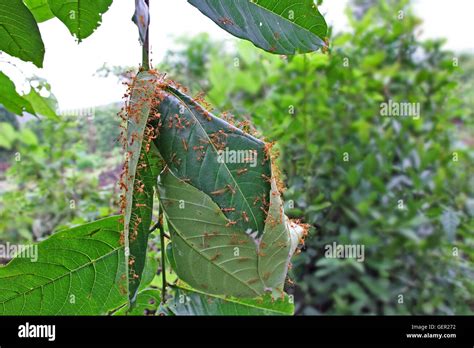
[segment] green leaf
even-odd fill
[[[222,209],[236,209],[232,210],[225,210],[225,216],[230,220],[236,222],[236,226],[244,231],[249,229],[259,237],[263,232],[266,215],[264,211],[268,208],[270,185],[268,180],[271,176],[271,164],[266,151],[266,144],[232,125],[213,115],[196,102],[173,87],[166,87],[166,94],[157,107],[157,111],[161,116],[160,120],[159,135],[155,141],[159,152],[170,169],[179,178],[187,181],[199,190],[212,197],[213,201]]]
[[[0,2],[0,50],[26,61],[31,61],[37,66],[42,68],[45,50],[39,29],[34,17],[21,0],[10,0]]]
[[[315,5],[313,0],[301,0],[296,2],[292,0],[187,0],[222,28],[237,37],[251,41],[257,46],[269,52],[279,54],[290,54],[311,52],[317,50],[325,45],[324,41],[327,35],[327,24]]]
[[[228,221],[216,203],[206,194],[174,176],[170,171],[161,174],[158,186],[160,198],[172,238],[172,252],[168,255],[179,277],[196,289],[212,294],[251,298],[270,292],[276,297],[283,293],[283,285],[290,257],[294,251],[302,230],[291,231],[282,210],[281,201],[275,186],[272,195],[267,222],[262,238],[257,238],[234,226],[229,226]]]
[[[77,39],[80,42],[91,35],[101,23],[103,13],[107,11],[112,3],[112,0],[71,0],[67,1],[61,0],[48,0],[49,6],[54,15],[66,25],[69,30]]]
[[[289,296],[285,294],[284,298],[272,299],[269,294],[257,299],[240,299],[236,298],[211,295],[186,287],[173,287],[175,293],[173,297],[167,304],[167,308],[175,315],[210,315],[233,316],[268,315],[293,315],[294,311],[294,306],[290,301]]]
[[[24,98],[17,93],[14,83],[4,73],[0,71],[0,103],[7,109],[13,113],[17,115],[22,115],[23,111],[28,111],[34,113],[31,104]]]
[[[44,116],[49,119],[56,120],[60,120],[54,109],[50,100],[39,95],[37,91],[32,87],[29,94],[23,96],[23,98],[27,100],[31,105],[36,115],[40,115]]]
[[[128,159],[124,179],[126,188],[125,199],[124,229],[125,247],[130,252],[127,256],[128,278],[128,287],[129,297],[132,304],[135,300],[145,265],[150,225],[152,220],[154,189],[160,169],[159,157],[153,142],[144,140],[145,131],[152,106],[155,89],[155,77],[144,71],[138,75],[134,82],[128,108],[127,143],[127,149]],[[150,148],[146,149],[148,144]]]
[[[40,23],[48,20],[54,17],[54,15],[51,11],[48,4],[48,0],[23,0],[23,1],[33,15],[36,21],[36,22]]]
[[[104,314],[126,301],[125,260],[123,246],[120,242],[120,234],[122,227],[119,222],[120,216],[114,216],[56,233],[44,241],[36,245],[30,246],[29,253],[25,252],[20,257],[16,257],[4,267],[0,267],[0,315],[95,315]]]

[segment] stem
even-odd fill
[[[149,233],[152,233],[153,232],[160,227],[161,222],[159,220],[149,231]],[[171,239],[169,235],[164,232],[163,233],[164,237],[168,239]],[[161,231],[160,232],[161,234]]]
[[[149,55],[149,28],[148,26],[146,33],[145,40],[143,44],[142,51],[142,69],[146,71],[150,70]],[[150,3],[149,5],[149,0],[145,0],[146,5],[147,4],[149,10]]]
[[[166,273],[165,252],[165,239],[164,241],[165,235],[163,225],[163,214],[160,208],[159,219],[160,240],[161,248],[161,261],[162,283],[162,303],[164,304],[166,300],[166,287],[167,283],[166,278]]]

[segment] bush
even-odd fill
[[[287,179],[287,212],[294,217],[301,217],[314,227],[305,252],[293,263],[299,314],[468,314],[473,312],[473,214],[472,143],[469,147],[460,135],[473,128],[469,120],[473,108],[458,97],[461,70],[452,53],[443,50],[441,40],[420,41],[415,33],[421,22],[412,14],[408,1],[390,1],[371,7],[359,21],[349,15],[352,31],[335,35],[331,39],[333,50],[328,55],[311,54],[289,58],[279,58],[256,50],[248,44],[240,42],[237,54],[213,55],[209,64],[201,66],[209,78],[208,100],[220,110],[230,109],[241,115],[251,114],[251,120],[263,134],[278,142],[281,167]],[[365,261],[360,263],[352,259],[330,259],[324,257],[325,246],[334,242],[365,246]],[[419,103],[421,117],[381,117],[381,104],[389,101]],[[187,80],[185,72],[179,78]]]
[[[83,122],[64,116],[62,121],[40,120],[32,120],[24,124],[13,142],[8,161],[11,166],[6,173],[6,190],[0,196],[0,238],[14,243],[28,241],[39,241],[56,230],[105,217],[118,211],[118,204],[114,198],[117,190],[116,183],[121,170],[119,147],[117,141],[119,133],[118,120],[113,107],[99,108],[94,118]]]

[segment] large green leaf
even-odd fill
[[[278,54],[291,54],[315,51],[325,45],[324,41],[327,34],[327,26],[325,20],[318,10],[313,0],[219,0],[187,0],[223,29],[240,38],[247,39],[266,51]]]
[[[147,245],[152,218],[154,189],[159,171],[159,156],[151,139],[144,139],[145,133],[150,134],[151,128],[146,132],[148,119],[155,95],[155,77],[143,71],[138,75],[134,82],[128,107],[126,146],[127,160],[123,178],[125,189],[124,235],[127,254],[127,261],[129,284],[128,288],[130,300],[134,302],[140,283],[146,259]]]
[[[33,109],[30,103],[24,98],[17,93],[14,83],[2,72],[0,70],[0,103],[7,109],[11,112],[17,115],[22,115],[23,111],[27,111],[33,113]]]
[[[65,24],[71,33],[73,35],[77,38],[79,42],[91,35],[101,23],[103,13],[107,11],[112,3],[112,0],[48,0],[49,7],[55,16]]]
[[[34,17],[21,0],[9,0],[0,2],[0,50],[26,61],[30,61],[42,68],[45,50],[39,29]]]
[[[37,245],[37,261],[33,258],[17,257],[4,267],[0,267],[0,314],[5,315],[95,315],[107,313],[111,309],[116,308],[126,301],[125,261],[123,246],[120,242],[120,234],[122,227],[119,221],[119,217],[115,216],[56,233],[46,240]],[[25,252],[23,256],[29,255]]]
[[[23,0],[25,4],[31,12],[38,23],[46,21],[54,17],[54,15],[51,11],[48,4],[48,0]]]
[[[257,299],[239,299],[237,298],[211,295],[192,289],[185,287],[178,287],[173,287],[175,292],[173,297],[168,302],[166,308],[175,315],[211,315],[232,316],[277,315],[292,315],[294,311],[294,307],[286,293],[283,298],[273,299],[269,294]]]
[[[236,227],[244,231],[248,230],[259,237],[263,232],[266,215],[265,211],[268,207],[270,187],[268,179],[271,175],[271,163],[265,150],[266,146],[264,142],[257,139],[221,119],[214,116],[192,99],[174,88],[168,87],[165,95],[157,107],[157,111],[160,115],[159,135],[155,141],[157,148],[168,166],[180,179],[187,180],[192,185],[211,197],[224,212],[227,218],[236,223]],[[240,161],[231,161],[230,154],[240,155]],[[229,154],[226,161],[225,153]],[[248,157],[248,162],[242,160]]]
[[[283,291],[284,280],[286,276],[289,258],[294,251],[292,238],[298,240],[301,236],[303,230],[291,229],[284,216],[278,192],[275,188],[272,192],[268,218],[264,233],[261,238],[257,238],[234,226],[228,226],[228,220],[214,201],[207,195],[193,186],[179,179],[170,171],[166,171],[160,175],[159,185],[160,198],[167,220],[172,239],[171,263],[180,278],[196,289],[211,294],[250,298],[257,297],[269,291],[275,296],[280,296]]]

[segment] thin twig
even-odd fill
[[[159,219],[160,240],[161,246],[161,261],[162,283],[162,303],[164,304],[166,300],[166,287],[167,283],[166,278],[166,273],[165,252],[165,241],[164,239],[165,235],[163,227],[163,214],[160,210]]]
[[[151,233],[155,231],[156,229],[160,228],[160,221],[156,222],[154,226],[149,230],[149,233]],[[164,237],[170,240],[171,239],[169,235],[163,231],[163,233]]]

